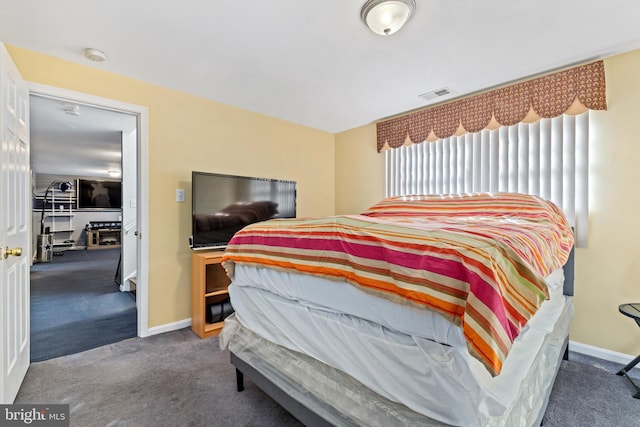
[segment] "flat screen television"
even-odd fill
[[[193,249],[224,248],[236,232],[250,224],[274,218],[294,218],[296,214],[296,181],[230,175],[192,171],[192,228],[191,245]]]
[[[121,181],[113,181],[93,179],[85,179],[79,178],[77,188],[77,209],[122,209],[122,186]]]

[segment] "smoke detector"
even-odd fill
[[[85,49],[84,50],[84,56],[88,59],[97,62],[102,62],[106,60],[106,56],[104,52],[98,49],[92,48],[87,48]]]
[[[75,116],[79,116],[80,112],[80,109],[78,105],[76,105],[68,104],[64,106],[63,110],[65,113],[66,114]]]
[[[418,97],[426,101],[430,101],[437,98],[444,97],[453,93],[453,92],[450,88],[444,87],[443,88],[432,91],[419,95]]]

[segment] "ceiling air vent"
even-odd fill
[[[419,95],[419,98],[421,98],[426,101],[431,101],[431,100],[451,94],[453,91],[447,87],[432,91]]]

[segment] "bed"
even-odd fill
[[[306,425],[420,425],[499,426],[540,424],[561,359],[567,354],[568,332],[573,312],[572,231],[563,213],[554,204],[535,196],[512,193],[397,197],[385,199],[359,215],[342,215],[323,218],[272,220],[248,226],[234,236],[224,253],[223,264],[232,280],[229,290],[235,314],[225,320],[220,345],[229,349],[241,391],[244,373]]]

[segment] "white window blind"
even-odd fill
[[[564,115],[530,124],[521,123],[512,126],[442,139],[434,142],[425,142],[385,151],[386,171],[386,196],[418,194],[440,194],[486,192],[516,192],[536,195],[552,201],[562,208],[575,231],[577,247],[586,247],[588,235],[588,161],[589,111],[577,116]]]

